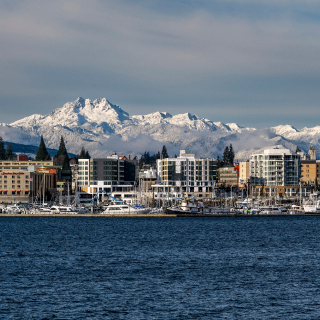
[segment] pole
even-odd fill
[[[45,174],[44,172],[43,186],[43,205],[44,207],[44,203],[45,191]]]

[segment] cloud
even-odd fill
[[[215,108],[221,116],[226,118],[237,112],[237,121],[252,121],[252,113],[265,108],[273,108],[277,114],[280,105],[287,111],[292,107],[305,106],[315,110],[319,100],[320,64],[318,57],[320,45],[319,5],[314,1],[301,2],[277,1],[200,1],[197,5],[190,1],[181,2],[163,1],[127,1],[119,0],[65,1],[59,0],[45,3],[39,0],[26,0],[11,4],[6,1],[0,5],[0,40],[2,45],[0,55],[0,110],[11,109],[13,114],[6,116],[12,121],[17,119],[17,115],[26,116],[32,113],[47,113],[78,96],[93,98],[106,97],[132,114],[136,114],[143,110],[157,111],[160,105],[173,113],[189,111],[196,107],[198,115],[212,119],[216,114]],[[269,114],[265,119],[274,120]],[[261,6],[269,10],[260,10]],[[286,116],[279,114],[282,119]],[[237,111],[244,109],[243,113]]]
[[[131,137],[126,140],[122,140],[121,136],[117,135],[111,135],[105,143],[100,147],[99,146],[99,151],[104,152],[104,151],[115,152],[119,154],[126,154],[124,155],[131,154],[135,155],[138,154],[142,154],[147,151],[151,154],[155,154],[159,151],[161,152],[163,145],[165,144],[167,148],[169,155],[173,157],[178,152],[178,148],[173,146],[170,144],[166,144],[162,142],[155,140],[151,137],[143,134],[138,134],[137,137]]]

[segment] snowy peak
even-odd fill
[[[273,132],[280,135],[289,134],[295,133],[299,131],[291,125],[280,125],[275,127],[270,128]]]

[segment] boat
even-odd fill
[[[166,209],[166,213],[171,214],[182,214],[186,215],[190,214],[195,215],[199,214],[204,215],[213,215],[240,214],[241,212],[235,208],[231,207],[218,207],[204,206],[204,205],[203,201],[199,200],[182,200],[180,204],[179,205],[174,207],[170,207]]]
[[[260,207],[259,210],[259,214],[262,215],[280,215],[284,213],[283,211],[278,208],[280,207],[267,206],[269,207]]]
[[[61,206],[52,206],[50,209],[51,213],[56,214],[78,214],[78,210],[74,207],[70,206],[63,206],[59,205]]]
[[[152,210],[143,206],[131,206],[127,204],[114,204],[112,205],[106,206],[105,210],[100,214],[147,214]]]
[[[319,192],[313,192],[315,193],[311,194],[309,199],[304,202],[303,208],[305,213],[318,214],[320,214],[320,200],[318,200],[319,194]]]

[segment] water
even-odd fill
[[[0,217],[1,234],[0,273],[0,319],[315,319],[320,318],[320,217],[171,218],[32,217]]]

